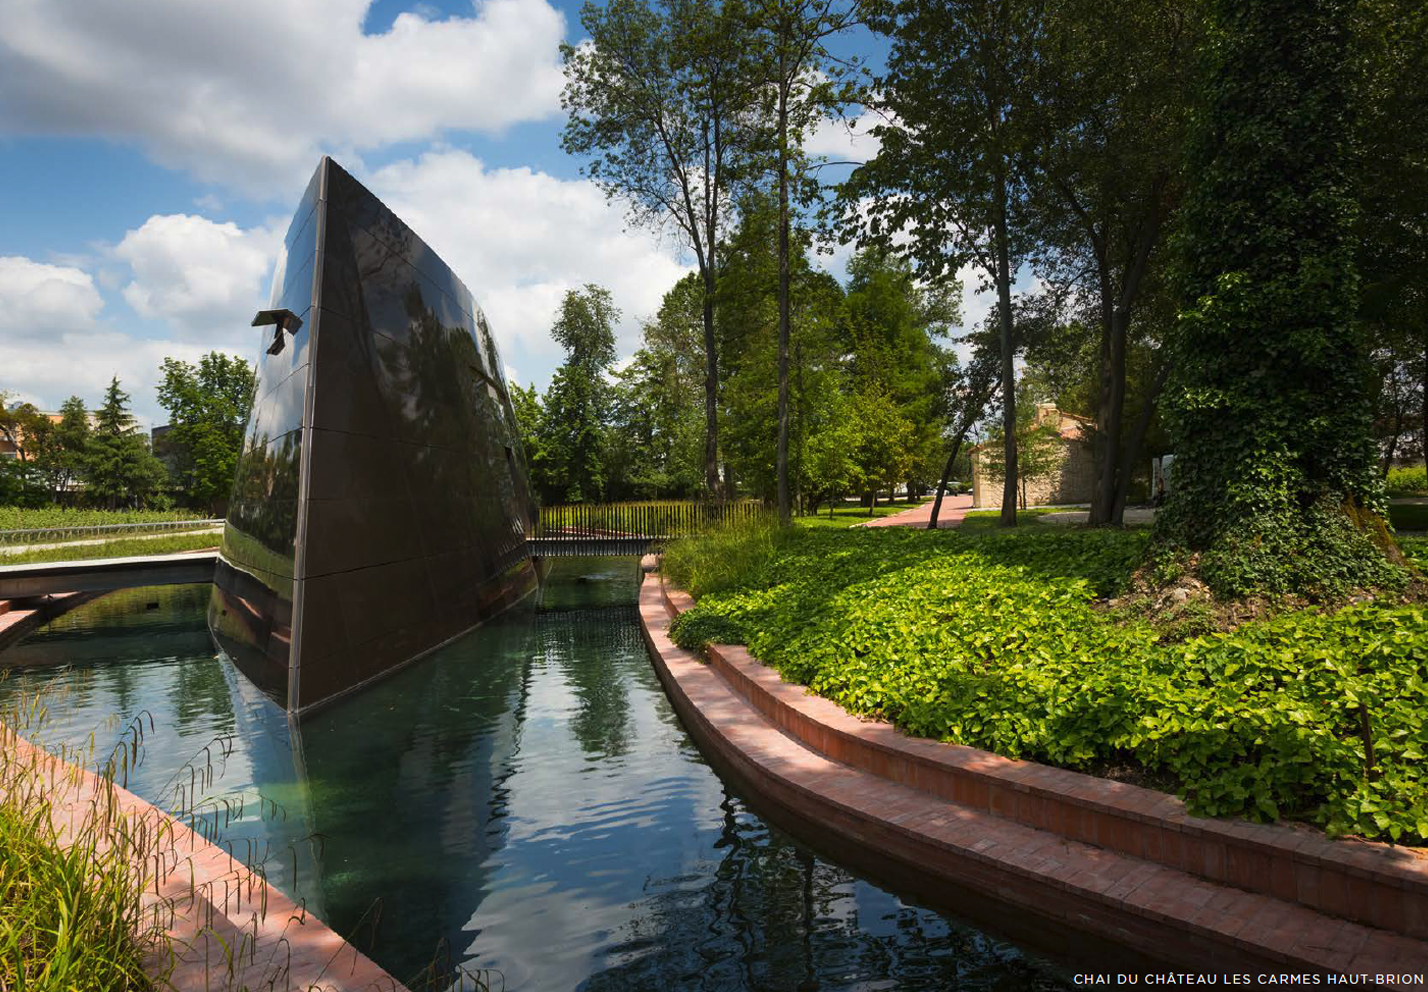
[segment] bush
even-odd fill
[[[715,613],[703,613],[696,611],[689,611],[675,618],[670,628],[670,636],[677,646],[690,650],[700,650],[708,644],[742,644],[746,640],[742,626],[733,618]]]
[[[1389,497],[1428,496],[1428,467],[1419,464],[1418,466],[1394,467],[1389,470],[1386,480],[1386,487]]]
[[[792,532],[781,528],[773,518],[758,517],[713,530],[706,534],[670,542],[664,550],[661,565],[662,573],[675,585],[697,597],[734,587],[759,568],[773,554],[792,539]]]
[[[1095,531],[1000,533],[977,537],[948,532],[799,532],[778,545],[748,546],[743,576],[703,595],[685,624],[718,616],[736,623],[752,653],[785,675],[857,713],[888,718],[908,732],[1074,769],[1130,763],[1158,776],[1172,775],[1193,813],[1306,819],[1338,832],[1418,842],[1428,839],[1428,739],[1423,704],[1428,685],[1428,616],[1418,607],[1357,606],[1335,613],[1305,611],[1169,644],[1149,623],[1108,616],[1094,601],[1123,590],[1144,548],[1145,534]],[[1370,768],[1364,743],[1365,715],[1375,758]]]

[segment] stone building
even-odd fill
[[[1036,410],[1036,425],[1055,425],[1060,441],[1060,450],[1053,458],[1054,465],[1050,471],[1036,478],[1026,480],[1020,486],[1026,506],[1090,503],[1094,476],[1094,462],[1091,442],[1092,420],[1060,411],[1052,403],[1040,403]],[[984,465],[990,454],[987,445],[977,445],[971,452],[974,506],[978,508],[1000,507],[1003,482],[992,478]]]

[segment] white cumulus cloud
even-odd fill
[[[270,228],[243,229],[232,223],[217,223],[199,215],[152,215],[140,228],[128,232],[112,251],[133,273],[121,292],[125,300],[140,317],[164,320],[181,338],[222,343],[236,339],[265,299],[266,280],[271,270],[281,234]]]
[[[820,119],[805,139],[803,148],[809,155],[826,156],[831,162],[864,162],[874,157],[880,149],[880,141],[869,133],[870,129],[883,121],[877,114],[867,112],[855,118],[845,120],[825,117]]]
[[[138,142],[160,163],[264,197],[305,179],[321,151],[340,153],[350,162],[363,152],[396,142],[430,140],[449,130],[498,131],[514,123],[555,116],[563,80],[557,51],[565,28],[563,15],[545,0],[475,0],[469,15],[438,20],[403,12],[383,34],[363,33],[369,0],[125,0],[0,0],[0,133],[86,135]]]
[[[104,303],[90,274],[74,266],[41,263],[22,256],[0,256],[0,336],[7,338],[50,338],[56,333],[91,327]]]
[[[564,292],[593,282],[609,289],[623,314],[616,341],[623,354],[638,346],[640,319],[654,315],[665,292],[688,271],[647,230],[627,230],[622,210],[588,181],[559,179],[527,168],[489,168],[465,151],[447,150],[392,164],[365,178],[370,188],[431,246],[472,290],[491,323],[506,362],[518,364],[541,387],[564,355],[548,333]]]

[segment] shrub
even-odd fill
[[[1428,617],[1420,607],[1357,606],[1334,613],[1308,610],[1171,643],[1146,622],[1107,615],[1094,601],[1123,590],[1145,546],[1143,532],[1049,531],[982,535],[893,531],[805,532],[747,557],[748,571],[704,595],[682,623],[707,630],[717,616],[738,625],[752,653],[785,675],[857,713],[887,718],[908,732],[1071,768],[1130,763],[1175,781],[1193,813],[1261,819],[1301,818],[1333,831],[1419,842],[1428,839],[1428,738],[1423,705],[1428,688]]]
[[[670,636],[677,646],[690,650],[700,650],[709,643],[724,644],[742,644],[746,641],[743,627],[734,618],[715,613],[704,613],[690,610],[676,618],[670,628]]]
[[[780,528],[773,518],[758,517],[714,529],[705,534],[669,542],[664,550],[661,567],[664,575],[674,584],[699,597],[733,587],[759,571],[776,551],[792,539],[794,532]]]
[[[1391,497],[1428,496],[1428,467],[1419,465],[1404,467],[1394,467],[1389,470],[1386,480],[1387,493]]]

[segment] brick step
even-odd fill
[[[1428,943],[1378,928],[1337,918],[1300,903],[1223,884],[1195,872],[1004,815],[1005,803],[992,804],[992,783],[983,783],[984,802],[938,794],[935,784],[915,775],[898,782],[891,764],[876,772],[855,762],[877,763],[856,747],[838,752],[839,734],[815,742],[816,728],[790,716],[801,712],[783,692],[832,708],[858,726],[877,727],[851,718],[838,707],[777,681],[771,687],[749,666],[769,670],[723,646],[709,651],[710,665],[669,642],[667,626],[682,604],[678,593],[667,596],[653,575],[641,589],[642,622],[651,654],[677,710],[703,747],[712,750],[765,800],[854,844],[861,844],[912,867],[1110,939],[1155,958],[1195,969],[1237,961],[1247,968],[1289,967],[1344,974],[1393,974],[1428,971]],[[1029,794],[1025,781],[1019,789],[997,782],[996,794]],[[997,762],[1058,775],[1058,770],[996,758]]]

